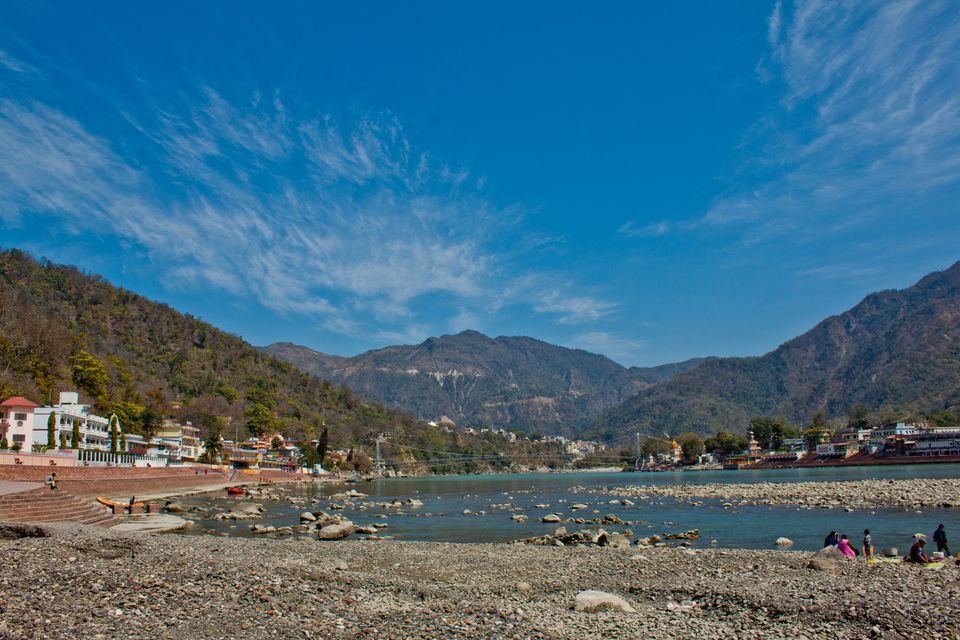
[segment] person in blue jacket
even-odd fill
[[[949,549],[944,524],[940,524],[933,535],[934,542],[937,544],[937,550],[944,553],[947,557],[951,555]]]

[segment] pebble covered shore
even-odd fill
[[[575,547],[548,547],[507,544],[451,544],[399,542],[234,539],[172,535],[135,536],[79,526],[44,526],[49,537],[0,539],[0,638],[567,638],[581,640],[587,638],[960,638],[960,567],[949,565],[937,572],[901,564],[868,565],[861,560],[811,562],[812,554],[803,552]],[[579,612],[573,609],[578,592],[594,589],[621,597],[634,611]]]
[[[600,489],[578,489],[583,492],[598,493],[628,498],[665,497],[689,501],[709,499],[755,505],[785,504],[821,508],[846,508],[857,509],[873,507],[915,509],[926,507],[960,507],[960,479],[931,479],[864,480],[815,482],[710,483],[702,484],[650,485],[637,485]]]

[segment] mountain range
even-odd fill
[[[616,406],[643,390],[664,382],[698,365],[702,359],[650,368],[626,368],[605,357],[582,350],[565,348],[527,337],[488,337],[476,331],[464,331],[459,334],[430,338],[417,345],[393,346],[350,357],[332,356],[290,343],[276,343],[264,348],[266,353],[289,362],[304,371],[347,386],[365,397],[409,410],[422,419],[434,420],[446,417],[463,426],[490,425],[573,434],[576,429],[604,410]]]
[[[609,439],[637,431],[649,434],[693,432],[744,431],[751,417],[762,415],[783,416],[796,425],[805,425],[817,411],[828,417],[844,417],[852,406],[922,410],[954,408],[960,405],[960,266],[959,262],[945,271],[930,274],[908,289],[873,293],[849,311],[827,318],[806,333],[759,357],[704,358],[650,368],[625,368],[604,357],[579,350],[559,347],[527,337],[488,337],[474,331],[428,339],[417,345],[388,347],[348,358],[328,355],[287,343],[272,344],[264,350],[309,372],[347,385],[365,396],[406,409],[425,419],[447,416],[462,424],[494,424]]]
[[[24,395],[45,403],[60,389],[79,388],[98,410],[118,412],[128,424],[146,426],[152,414],[176,408],[182,418],[200,420],[218,416],[221,425],[282,429],[293,434],[314,434],[321,422],[337,426],[340,442],[356,442],[385,429],[418,439],[426,426],[416,420],[447,417],[464,426],[499,426],[612,440],[628,433],[744,431],[753,415],[776,415],[802,427],[817,411],[829,418],[844,416],[851,407],[914,411],[960,409],[960,263],[925,277],[910,288],[873,293],[850,310],[824,320],[809,331],[762,356],[741,358],[706,358],[648,368],[626,368],[601,355],[552,345],[529,337],[487,337],[473,330],[428,339],[417,345],[387,347],[351,357],[332,356],[286,342],[259,349],[207,323],[113,285],[100,278],[11,249],[0,255],[0,396]]]
[[[944,271],[931,273],[909,288],[873,293],[845,313],[827,318],[802,335],[761,356],[742,358],[713,358],[658,385],[642,391],[619,406],[600,414],[586,432],[609,438],[629,432],[693,431],[710,434],[719,430],[743,431],[751,417],[759,415],[784,416],[795,425],[807,425],[817,411],[828,417],[844,417],[852,406],[863,406],[873,410],[940,411],[960,408],[960,261]]]

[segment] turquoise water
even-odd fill
[[[939,478],[960,478],[959,464],[872,467],[700,472],[540,474],[516,474],[388,479],[345,485],[326,484],[308,487],[304,495],[321,498],[351,487],[370,496],[356,504],[417,498],[425,502],[421,508],[405,508],[402,516],[393,508],[369,507],[364,510],[349,507],[340,512],[357,524],[388,523],[382,534],[405,540],[456,542],[503,542],[550,533],[559,525],[538,522],[541,516],[554,511],[564,517],[592,518],[612,513],[625,521],[644,521],[629,528],[640,537],[699,528],[703,537],[692,544],[696,547],[774,548],[776,537],[784,536],[796,541],[795,549],[818,549],[831,528],[846,534],[859,545],[864,527],[871,530],[875,547],[895,546],[905,553],[914,532],[931,533],[941,521],[960,544],[960,509],[924,509],[921,514],[906,510],[883,509],[856,511],[802,509],[786,506],[754,506],[723,509],[718,501],[703,500],[702,507],[659,497],[630,506],[607,503],[615,496],[572,491],[576,487],[615,487],[627,485],[724,482],[729,483],[778,482],[880,478],[929,478],[932,487]],[[296,524],[304,506],[264,502],[268,512],[259,523],[277,526]],[[229,531],[232,535],[248,535],[248,521],[233,523],[201,519],[199,530]],[[516,523],[509,516],[520,512],[530,517],[526,523]],[[580,502],[590,506],[587,510],[571,511],[569,506]],[[231,498],[217,498],[217,506],[226,509]],[[571,531],[589,526],[563,523]],[[309,510],[327,509],[326,499]],[[463,515],[464,509],[486,515]],[[536,508],[536,504],[548,504],[549,508]],[[604,526],[609,531],[623,528]]]

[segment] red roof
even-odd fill
[[[12,407],[37,408],[40,406],[25,398],[20,396],[14,396],[0,403],[0,407]]]

